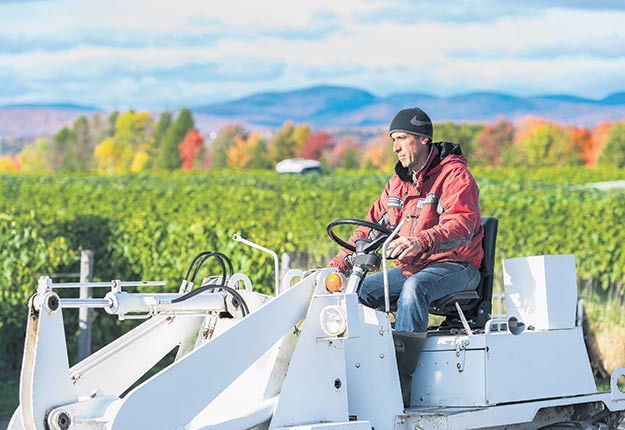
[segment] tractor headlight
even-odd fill
[[[325,334],[329,336],[339,336],[345,333],[347,326],[347,320],[343,308],[336,305],[326,306],[321,312],[320,319],[321,327]]]

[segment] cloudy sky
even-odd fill
[[[323,84],[357,87],[381,96],[399,92],[422,92],[440,96],[477,91],[496,91],[521,96],[541,94],[568,94],[596,99],[625,90],[625,2],[619,0],[557,1],[535,0],[458,0],[449,2],[408,0],[56,0],[42,1],[0,0],[0,104],[71,102],[107,108],[164,109],[229,100],[259,92],[288,90]]]

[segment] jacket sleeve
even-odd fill
[[[388,196],[390,184],[390,182],[386,184],[386,185],[381,195],[371,206],[367,215],[366,220],[373,223],[377,223],[387,227],[388,221],[386,220]],[[345,248],[341,248],[337,256],[331,259],[328,265],[330,267],[337,267],[341,272],[345,273],[352,268],[353,252]],[[357,239],[366,237],[373,232],[367,227],[358,226],[347,242],[353,245]]]
[[[439,223],[431,228],[424,230],[416,235],[421,245],[424,253],[434,254],[451,250],[457,247],[467,245],[471,240],[479,227],[480,220],[479,207],[479,194],[477,185],[471,173],[463,165],[463,168],[455,169],[448,174],[443,183],[441,196],[439,202],[439,210],[443,210],[439,217]]]

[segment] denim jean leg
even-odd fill
[[[384,296],[384,287],[383,272],[378,272],[365,277],[358,291],[360,302],[369,307],[379,309],[383,309],[385,301]],[[387,271],[388,277],[390,304],[394,304],[398,299],[406,277],[399,268],[394,268]]]
[[[478,269],[468,263],[446,262],[432,265],[413,275],[404,282],[398,302],[395,329],[399,331],[414,332],[427,332],[430,303],[436,300],[453,293],[477,288],[480,277]]]

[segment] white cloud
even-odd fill
[[[471,10],[471,3],[460,1],[457,10],[445,10],[436,2],[421,10],[412,2],[348,0],[320,0],[313,2],[231,0],[227,1],[179,0],[174,5],[166,0],[90,2],[68,0],[52,2],[0,3],[0,75],[23,93],[0,89],[0,104],[41,99],[107,104],[164,105],[199,100],[203,102],[232,98],[259,91],[278,90],[323,83],[357,86],[377,94],[405,91],[426,91],[441,95],[485,89],[521,95],[564,92],[596,98],[625,89],[622,83],[625,66],[625,11],[570,9],[543,6],[536,0],[520,14],[497,14],[502,3],[494,3],[487,16]],[[425,19],[429,15],[435,18],[455,15],[456,20]]]

